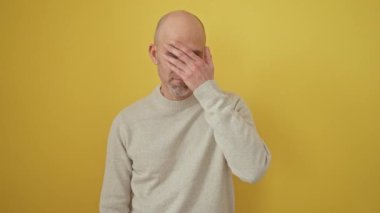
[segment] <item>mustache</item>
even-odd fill
[[[169,76],[169,79],[172,80],[183,80],[183,79],[172,71],[171,72]]]

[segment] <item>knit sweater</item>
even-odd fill
[[[108,139],[106,163],[100,199],[100,213],[234,213],[234,193],[232,173],[243,181],[253,183],[263,176],[271,160],[271,155],[267,146],[257,132],[251,113],[240,97],[232,93],[227,93],[220,90],[214,80],[209,80],[194,90],[191,96],[181,101],[169,100],[160,93],[160,86],[156,87],[150,95],[121,110],[113,120]]]

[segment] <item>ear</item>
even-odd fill
[[[157,65],[158,64],[157,53],[157,46],[154,44],[150,44],[149,47],[149,54],[151,59],[153,63]]]

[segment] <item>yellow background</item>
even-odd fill
[[[161,15],[173,9],[186,9],[198,15],[204,22],[215,65],[216,79],[222,89],[240,94],[250,107],[260,133],[272,151],[272,163],[266,175],[257,184],[251,185],[234,178],[236,190],[236,209],[238,213],[311,213],[318,212],[371,213],[380,212],[380,131],[379,127],[380,111],[380,1],[331,0],[311,1],[298,0],[264,1],[185,1],[49,0],[43,1],[1,0],[0,5],[0,168],[0,213],[84,213],[97,212],[99,196],[104,169],[106,141],[111,122],[119,110],[149,93],[159,82],[156,71],[148,56],[148,46],[152,39],[155,25]]]

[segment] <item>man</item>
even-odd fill
[[[234,212],[234,192],[231,172],[242,180],[251,183],[257,181],[266,171],[271,159],[270,152],[257,131],[249,109],[237,95],[222,92],[213,79],[214,69],[210,49],[205,46],[206,39],[203,25],[197,17],[185,11],[173,11],[162,17],[157,26],[154,43],[149,46],[150,57],[157,66],[161,83],[150,95],[122,110],[115,118],[110,129],[105,172],[100,202],[100,213],[125,213],[129,212],[156,213],[227,213]]]

